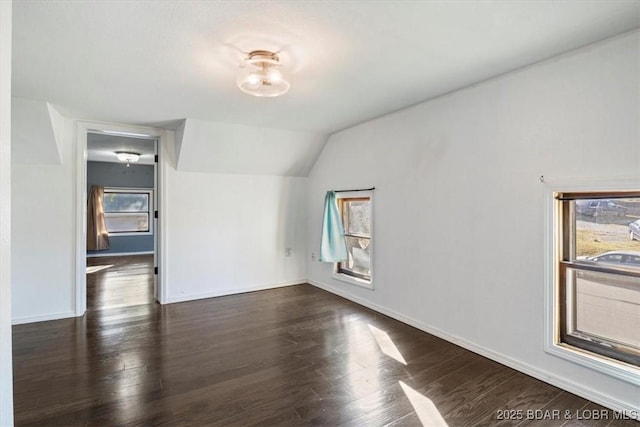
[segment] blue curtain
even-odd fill
[[[337,205],[335,192],[329,190],[325,197],[324,214],[322,228],[321,243],[319,260],[322,262],[338,262],[347,260],[347,250],[342,221]]]

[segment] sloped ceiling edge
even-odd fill
[[[64,118],[46,102],[12,97],[12,124],[11,128],[12,148],[12,162],[16,164],[62,164],[62,135],[64,123]]]
[[[186,119],[183,126],[176,129],[176,147],[177,169],[181,171],[255,175],[271,175],[304,177],[308,176],[328,137],[327,135],[309,132],[292,131],[214,122],[192,119]]]

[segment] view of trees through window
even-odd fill
[[[347,204],[347,209],[346,213],[347,217],[347,228],[346,232],[350,234],[359,234],[368,236],[370,233],[370,217],[369,200],[365,201],[352,201]]]
[[[135,192],[113,191],[105,190],[103,200],[103,206],[105,213],[105,221],[108,233],[129,233],[150,232],[150,192]]]
[[[338,271],[343,273],[366,280],[370,280],[371,276],[371,257],[370,253],[371,237],[371,228],[370,216],[371,208],[370,198],[366,197],[364,198],[340,199],[340,205],[342,214],[345,233],[345,237],[348,253],[348,260],[338,264]]]
[[[104,198],[104,212],[132,212],[149,211],[149,193],[135,193],[113,192],[105,191]]]

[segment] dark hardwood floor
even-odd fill
[[[109,308],[123,307],[150,303],[154,302],[153,289],[153,255],[138,255],[134,256],[99,257],[87,258],[87,267],[109,267],[87,275],[87,307],[88,311]]]
[[[15,421],[17,426],[172,425],[185,426],[260,425],[439,426],[444,420],[449,426],[506,425],[637,426],[634,421],[618,422],[609,410],[606,420],[566,420],[566,411],[584,418],[603,408],[416,329],[311,286],[304,285],[162,306],[150,302],[151,263],[138,260],[115,260],[105,263],[104,257],[97,262],[115,266],[93,274],[88,312],[84,317],[14,326]],[[559,410],[561,415],[559,420],[526,420],[526,410]],[[498,420],[502,413],[513,419]]]

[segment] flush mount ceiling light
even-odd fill
[[[121,151],[115,152],[115,153],[119,161],[127,163],[127,167],[129,167],[130,163],[134,163],[138,161],[140,157],[140,153]]]
[[[239,70],[237,77],[237,85],[243,92],[260,97],[276,97],[284,94],[290,89],[290,83],[280,69],[281,65],[279,61],[279,57],[275,53],[264,50],[255,50],[248,53]]]

